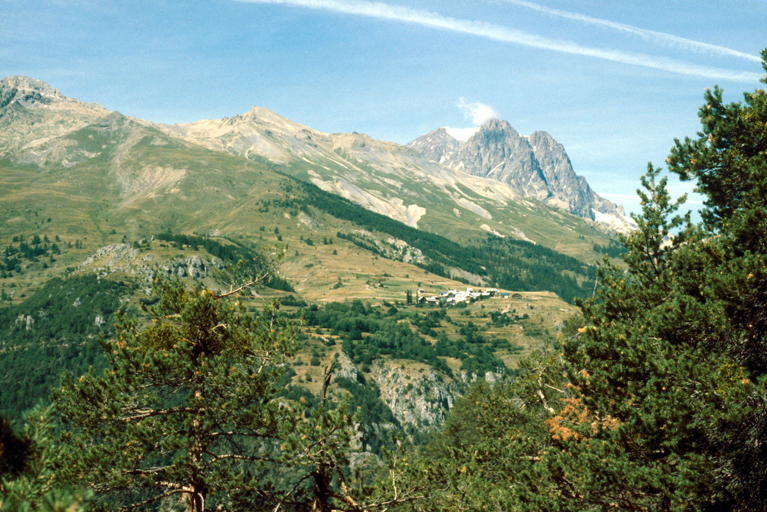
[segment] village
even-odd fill
[[[436,305],[451,305],[468,304],[479,300],[483,300],[491,298],[509,298],[510,292],[500,292],[495,288],[481,289],[475,290],[468,286],[465,291],[453,290],[443,291],[436,295],[428,296],[423,289],[418,289],[416,300],[417,304]],[[515,293],[511,298],[522,298],[521,294]]]

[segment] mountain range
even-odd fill
[[[175,138],[251,159],[262,159],[277,165],[291,165],[291,173],[316,184],[325,190],[344,196],[366,207],[415,227],[427,212],[425,203],[407,201],[407,195],[427,184],[443,190],[453,204],[453,215],[460,216],[463,209],[490,220],[494,216],[471,196],[479,196],[499,204],[522,197],[534,199],[577,216],[594,220],[596,215],[623,230],[631,228],[622,208],[596,195],[583,177],[576,175],[564,148],[547,133],[538,131],[527,137],[520,136],[506,121],[494,119],[479,127],[468,140],[460,142],[443,127],[420,137],[407,145],[417,153],[395,144],[378,141],[361,134],[326,134],[292,122],[266,109],[254,107],[251,111],[234,117],[171,126],[130,119],[139,125],[155,128]],[[70,167],[97,154],[72,145],[71,133],[97,119],[112,123],[123,117],[116,113],[107,121],[110,113],[102,107],[67,98],[44,82],[24,77],[5,78],[0,85],[0,128],[13,126],[13,132],[3,136],[0,154],[11,157],[18,163],[43,165],[56,163]],[[46,112],[47,122],[22,122],[24,111],[32,118]],[[513,230],[509,235],[525,239],[524,231]],[[496,180],[509,186],[490,183],[486,179]],[[67,144],[56,143],[63,138]]]
[[[583,178],[575,175],[563,147],[542,131],[523,138],[504,121],[491,120],[462,143],[441,128],[404,146],[356,133],[327,134],[293,122],[259,106],[231,118],[170,125],[129,117],[94,104],[69,98],[42,81],[21,76],[0,80],[0,186],[0,240],[35,232],[81,237],[83,249],[93,251],[111,242],[139,240],[160,232],[185,232],[213,236],[252,237],[254,226],[270,225],[269,230],[298,228],[329,235],[352,229],[348,222],[319,211],[310,216],[287,204],[318,195],[307,189],[299,194],[295,179],[409,226],[462,244],[478,242],[490,235],[535,243],[591,264],[601,253],[596,248],[608,246],[615,228],[593,220],[595,212],[625,229],[631,228],[620,208],[594,194]],[[300,263],[287,259],[286,272],[301,273]],[[419,253],[411,247],[405,261]],[[295,233],[283,232],[288,242]]]
[[[266,109],[255,107],[246,114],[229,118],[163,127],[168,133],[216,150],[226,151],[249,158],[263,158],[275,164],[318,163],[320,167],[298,176],[311,181],[325,190],[344,196],[370,209],[417,227],[425,206],[405,203],[401,185],[415,178],[415,190],[425,183],[443,190],[458,209],[467,209],[487,218],[493,217],[464,193],[451,193],[447,186],[461,184],[486,199],[492,198],[499,202],[517,197],[533,199],[576,216],[601,222],[615,230],[625,232],[632,229],[633,221],[625,215],[623,208],[597,195],[582,176],[576,175],[564,148],[545,132],[535,132],[529,137],[520,136],[506,121],[493,119],[479,127],[468,140],[462,143],[450,135],[444,127],[417,138],[406,146],[420,155],[406,151],[402,146],[375,140],[363,134],[326,134],[292,122]],[[372,178],[372,173],[359,168],[359,164],[388,175],[399,183],[387,183],[387,177]],[[482,180],[472,180],[470,176],[496,180],[508,186]]]

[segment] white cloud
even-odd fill
[[[597,26],[603,26],[611,29],[636,35],[654,43],[694,51],[701,51],[714,54],[741,58],[761,63],[761,57],[720,46],[680,37],[666,33],[649,30],[633,26],[571,12],[551,8],[523,0],[503,0],[509,3],[559,17]]]
[[[479,126],[471,128],[459,128],[445,127],[446,132],[451,136],[457,140],[461,142],[466,142],[479,130]]]
[[[460,98],[457,105],[466,119],[471,121],[474,126],[478,126],[494,118],[498,118],[499,116],[493,108],[487,105],[477,102],[468,103],[464,98]]]
[[[743,82],[756,82],[761,78],[761,74],[703,66],[673,59],[632,52],[624,52],[616,50],[586,46],[570,41],[552,39],[486,22],[456,19],[427,11],[362,0],[236,0],[242,2],[268,4],[280,4],[375,18],[419,25],[437,29],[472,35],[504,43],[517,44],[530,47],[596,58],[691,76],[696,76],[716,80],[722,79]]]

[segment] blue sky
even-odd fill
[[[163,0],[0,0],[0,76],[25,75],[46,81],[66,95],[151,121],[173,123],[237,115],[257,105],[324,132],[357,132],[404,144],[436,127],[468,128],[492,115],[505,119],[524,136],[543,129],[565,146],[575,169],[602,195],[636,212],[635,190],[649,160],[661,166],[675,137],[694,136],[699,127],[697,115],[705,87],[721,85],[728,100],[739,101],[743,92],[757,89],[763,72],[757,55],[767,44],[767,0],[695,0],[628,2],[585,0],[386,0],[379,2],[356,0],[201,0],[190,2]],[[691,187],[673,183],[675,194]]]

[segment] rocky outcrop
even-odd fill
[[[140,275],[151,281],[159,276],[170,278],[201,278],[208,277],[213,270],[223,270],[225,266],[223,261],[216,257],[205,259],[195,255],[184,258],[178,257],[160,262],[155,262],[155,255],[147,252],[142,255],[140,250],[123,243],[118,243],[100,248],[77,267],[77,271],[84,271],[89,270],[104,275],[116,272],[124,272]]]
[[[132,273],[138,273],[135,266],[144,266],[140,263],[137,263],[139,251],[124,243],[118,243],[99,248],[95,253],[84,260],[77,268],[78,271],[90,268],[96,272],[104,272],[111,273],[121,271]]]
[[[223,261],[215,257],[210,260],[204,260],[198,256],[189,256],[185,258],[175,258],[159,265],[155,273],[167,277],[176,277],[183,278],[185,277],[198,278],[208,277],[210,270],[224,270],[224,265]]]
[[[538,131],[527,137],[520,135],[507,121],[492,119],[481,126],[472,137],[463,143],[455,139],[444,129],[435,130],[412,141],[408,146],[434,161],[451,168],[473,175],[496,180],[509,184],[523,196],[537,199],[550,206],[556,207],[578,216],[595,220],[594,210],[608,215],[623,216],[622,208],[597,195],[582,176],[576,175],[564,147],[544,131]]]
[[[430,160],[443,164],[443,158],[448,158],[452,155],[460,151],[462,143],[449,134],[445,128],[439,128],[418,138],[408,145]]]
[[[378,360],[374,363],[371,369],[371,377],[380,388],[381,398],[390,409],[400,424],[404,426],[408,425],[422,429],[427,429],[440,426],[445,420],[448,412],[452,408],[457,391],[444,381],[440,375],[430,368],[416,376],[409,374],[409,380],[395,362]]]
[[[358,382],[358,370],[349,357],[342,351],[340,351],[336,359],[337,366],[334,371],[334,376],[346,378],[353,382]]]

